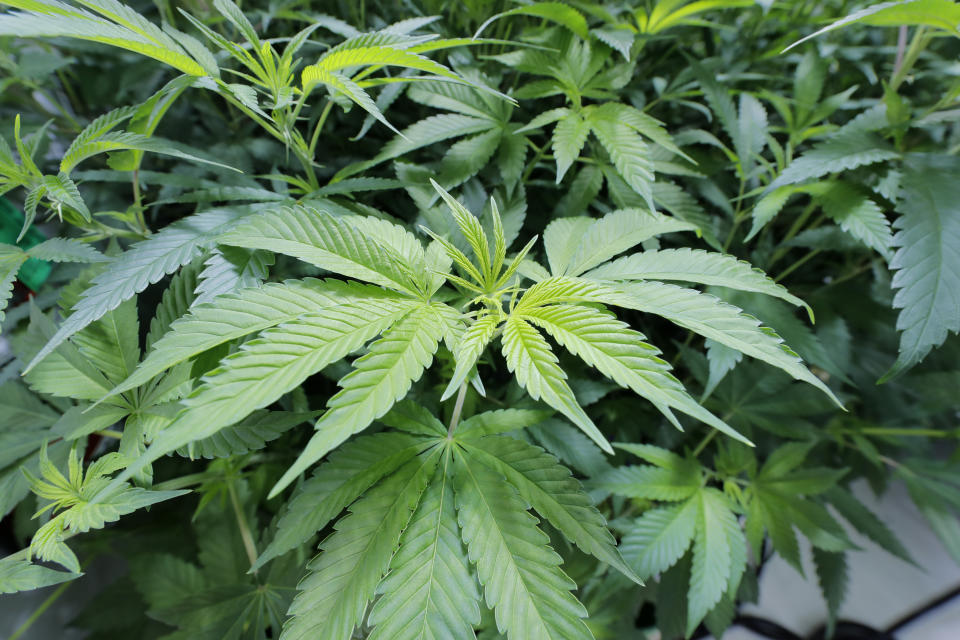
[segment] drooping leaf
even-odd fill
[[[0,593],[9,594],[50,586],[78,578],[83,574],[58,571],[41,565],[32,564],[27,560],[8,556],[0,560]]]
[[[409,461],[428,445],[408,434],[382,433],[360,438],[337,449],[328,462],[323,465],[295,491],[285,507],[273,539],[259,557],[253,568],[258,569],[271,560],[304,543],[333,520],[339,513],[381,479]]]
[[[405,396],[411,386],[432,361],[434,353],[447,330],[451,315],[458,316],[451,308],[439,303],[420,305],[409,312],[376,342],[369,346],[368,352],[354,362],[352,371],[339,381],[341,390],[327,402],[328,410],[316,424],[316,433],[295,462],[271,490],[271,495],[275,495],[306,469],[351,435],[363,430],[372,422],[387,413],[391,406]]]
[[[731,427],[705,409],[688,395],[679,381],[669,372],[670,366],[658,356],[659,351],[647,343],[644,336],[632,330],[613,316],[589,307],[574,305],[553,305],[536,309],[523,317],[533,324],[542,327],[560,344],[608,377],[652,402],[672,422],[676,422],[669,408],[674,408],[703,421],[731,436],[746,440]]]
[[[586,553],[593,555],[633,580],[639,582],[616,548],[614,539],[607,529],[605,519],[593,505],[576,479],[548,453],[523,441],[501,436],[472,439],[467,448],[477,460],[502,474],[518,491],[521,497],[566,537]]]
[[[368,622],[373,628],[370,640],[419,640],[427,638],[454,638],[468,640],[474,637],[473,629],[480,621],[479,594],[474,577],[470,573],[466,554],[461,544],[453,495],[453,483],[448,470],[440,468],[436,477],[426,489],[417,510],[402,536],[399,550],[391,562],[391,571],[378,587],[381,596],[370,612]]]
[[[658,573],[664,572],[675,564],[683,555],[688,548],[693,538],[697,521],[698,509],[696,500],[690,500],[678,504],[649,510],[636,520],[622,540],[621,549],[625,559],[635,570],[640,577],[646,579]]]
[[[457,511],[462,536],[467,547],[470,560],[476,567],[487,605],[494,609],[498,630],[516,640],[568,640],[589,639],[593,637],[583,620],[587,612],[570,592],[576,585],[559,569],[560,557],[548,547],[548,537],[537,528],[537,520],[527,512],[517,491],[498,474],[468,456],[457,455],[454,462]]]
[[[953,156],[919,156],[910,156],[905,165],[902,199],[898,204],[900,215],[894,223],[896,233],[892,242],[897,249],[889,265],[895,272],[891,285],[897,290],[893,304],[900,312],[896,323],[901,335],[898,360],[882,379],[888,380],[902,373],[922,360],[932,348],[940,345],[950,332],[960,331],[960,255],[960,217],[957,213],[960,194],[960,162]]]
[[[612,454],[612,449],[606,439],[580,406],[566,381],[566,375],[557,363],[557,358],[542,335],[524,319],[512,315],[505,323],[502,341],[503,353],[509,369],[516,376],[518,383],[524,387],[533,399],[540,399],[567,417],[602,448]]]
[[[367,605],[374,596],[378,584],[389,566],[403,532],[437,464],[440,453],[435,451],[423,458],[409,461],[387,482],[378,485],[350,508],[350,513],[337,523],[332,534],[320,544],[321,553],[307,566],[309,574],[298,586],[299,592],[287,613],[293,617],[285,624],[281,638],[285,640],[303,640],[320,637],[332,640],[349,640],[362,618]]]
[[[45,346],[32,359],[24,371],[29,371],[68,338],[160,279],[191,261],[214,242],[215,238],[257,207],[240,207],[213,210],[185,218],[168,226],[148,239],[136,244],[115,259],[92,281],[92,285],[84,292],[71,314]]]
[[[808,305],[788,291],[760,270],[753,267],[747,262],[728,255],[688,248],[646,251],[621,258],[586,273],[583,277],[605,280],[656,280],[681,281],[732,288],[737,290],[757,292],[779,298],[797,306],[802,306],[812,313]]]

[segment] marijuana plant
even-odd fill
[[[10,73],[0,106],[13,145],[0,140],[0,232],[0,323],[14,354],[0,371],[0,507],[20,548],[0,560],[0,593],[76,582],[103,553],[123,556],[128,572],[91,605],[147,612],[135,619],[83,615],[74,622],[103,638],[470,638],[524,640],[638,637],[656,623],[665,638],[722,635],[742,602],[756,598],[759,575],[772,553],[804,572],[799,534],[808,541],[832,626],[840,614],[853,544],[841,520],[894,555],[912,562],[911,552],[858,497],[864,483],[878,493],[899,479],[958,562],[960,478],[936,443],[954,443],[957,317],[957,86],[943,87],[956,4],[945,0],[887,3],[845,17],[844,3],[649,2],[629,7],[600,2],[330,3],[328,16],[301,2],[126,5],[114,0],[2,0],[0,63]],[[917,26],[892,60],[853,25]],[[133,74],[101,92],[111,71]],[[820,47],[821,35],[858,46]]]

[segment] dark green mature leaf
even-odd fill
[[[355,628],[362,620],[367,605],[374,596],[378,584],[388,568],[401,536],[438,462],[441,453],[437,450],[425,456],[411,461],[402,467],[390,481],[379,485],[350,508],[350,513],[337,523],[332,534],[320,544],[320,553],[308,566],[309,575],[298,585],[299,592],[287,613],[293,617],[284,625],[282,640],[305,640],[309,638],[323,638],[331,640],[349,640]]]
[[[896,231],[893,243],[897,250],[889,265],[895,272],[891,285],[897,290],[893,305],[900,310],[896,326],[901,332],[899,355],[896,362],[882,379],[889,380],[920,362],[932,348],[941,344],[950,332],[960,332],[960,208],[960,160],[951,156],[911,155],[905,163],[902,197],[898,205],[900,215],[894,223]]]
[[[828,613],[828,629],[834,628],[846,595],[848,586],[848,575],[846,555],[842,553],[829,552],[814,548],[812,553],[820,587],[827,605]]]

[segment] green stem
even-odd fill
[[[734,217],[733,224],[723,244],[723,253],[727,252],[735,236],[735,233],[744,218],[740,215],[742,206],[746,183],[745,178],[741,176],[740,185],[739,187],[736,207],[734,213]]]
[[[858,433],[873,435],[902,436],[912,436],[942,438],[955,438],[960,435],[960,431],[956,430],[920,429],[904,428],[885,428],[879,427],[875,428],[869,427],[857,430]]]
[[[796,236],[816,209],[816,204],[811,202],[795,221],[784,237],[780,240],[780,244],[784,245],[795,236]],[[774,253],[767,265],[768,272],[772,266],[786,255],[790,251],[790,246],[781,246],[781,248]]]
[[[799,259],[782,272],[779,276],[774,279],[775,282],[779,282],[795,270],[810,260],[822,251],[819,249],[813,249],[804,256]]]
[[[123,435],[119,432],[107,430],[101,430],[93,433],[102,437],[117,439],[121,439]]]
[[[536,155],[528,166],[523,175],[521,180],[523,184],[526,184],[529,179],[532,172],[535,168],[542,157],[545,151],[547,145],[544,145],[537,153]]]
[[[140,227],[140,231],[145,235],[150,235],[150,231],[147,226],[143,212],[142,200],[142,196],[139,183],[139,168],[132,170],[132,184],[137,223]]]
[[[206,472],[202,472],[178,477],[164,482],[158,483],[153,486],[153,490],[176,490],[200,484],[209,478],[210,474]]]
[[[251,567],[256,563],[258,555],[252,535],[236,493],[232,478],[228,483],[228,489],[232,506],[234,511],[243,544]]]
[[[715,429],[711,429],[709,433],[705,436],[697,446],[692,453],[693,458],[697,457],[716,436],[720,432]]]
[[[854,278],[862,274],[871,268],[871,262],[867,262],[866,264],[861,266],[846,274],[835,279],[821,287],[821,290],[831,287]]]
[[[60,104],[60,102],[53,98],[48,91],[38,86],[32,86],[33,89],[45,97],[70,124],[77,132],[83,129],[82,125]]]
[[[459,422],[467,391],[468,384],[465,381],[460,388],[455,402],[448,430],[447,438],[452,440],[452,435]]]
[[[311,159],[315,157],[315,153],[319,138],[320,133],[331,111],[333,105],[333,101],[328,99],[314,129],[308,149],[309,155]]]
[[[32,625],[41,617],[43,613],[53,605],[68,588],[72,585],[74,581],[69,581],[61,584],[57,588],[31,615],[21,626],[14,631],[8,640],[16,640],[29,630]]]
[[[929,41],[931,37],[926,34],[926,27],[920,26],[917,30],[903,58],[902,63],[891,78],[890,85],[891,90],[896,91],[906,78]]]

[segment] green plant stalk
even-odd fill
[[[19,627],[15,630],[8,640],[16,640],[29,630],[30,628],[62,595],[75,581],[68,581],[59,585],[41,605],[37,607],[27,620]]]
[[[305,154],[303,150],[296,147],[295,145],[291,147],[288,140],[278,130],[226,92],[221,92],[220,95],[231,104],[253,120],[272,136],[293,150],[293,152],[302,166],[305,174],[311,187],[315,189],[319,187],[315,172],[310,158]]]
[[[175,490],[197,485],[201,484],[209,478],[210,474],[206,471],[182,476],[154,485],[153,489],[158,491]]]
[[[893,91],[897,91],[915,64],[918,58],[932,38],[926,31],[925,27],[919,26],[903,58],[902,63],[896,70],[890,81],[890,87]]]
[[[773,280],[778,283],[794,271],[823,251],[820,249],[814,249],[809,252],[791,265]]]
[[[812,201],[798,217],[785,235],[780,241],[781,244],[785,244],[794,237],[802,230],[804,225],[816,209],[816,204]],[[782,246],[773,255],[767,264],[765,269],[769,270],[790,251],[790,247]]]
[[[448,430],[447,439],[450,440],[458,424],[462,411],[467,391],[468,383],[464,382],[459,389],[451,417]]]
[[[308,148],[309,158],[315,158],[316,147],[318,143],[320,134],[323,127],[332,109],[333,101],[328,99],[314,129]]]
[[[719,432],[715,429],[711,429],[704,437],[693,451],[692,455],[695,459],[716,436]]]
[[[960,437],[960,429],[948,430],[928,429],[868,427],[856,430],[857,433],[873,435],[926,437],[941,438],[956,438]]]
[[[227,484],[232,507],[236,518],[243,545],[247,556],[252,567],[256,562],[258,555],[252,535],[236,493],[232,478]]]

